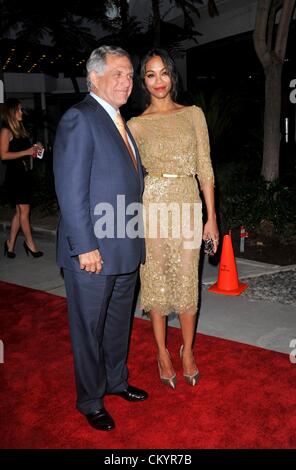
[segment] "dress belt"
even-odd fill
[[[148,172],[148,176],[158,177],[171,178],[180,178],[189,177],[193,177],[196,175],[192,174],[187,175],[185,174],[177,174],[161,173],[157,173],[153,172],[153,173]]]

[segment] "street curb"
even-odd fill
[[[56,230],[52,229],[46,228],[36,225],[32,224],[34,225],[31,225],[33,235],[37,238],[39,239],[51,241],[55,241],[56,239]],[[10,228],[10,222],[6,221],[1,221],[0,224],[0,232],[8,233]]]
[[[296,264],[283,266],[265,263],[245,259],[241,258],[236,258],[236,264],[242,264],[257,267],[261,267],[262,271],[255,272],[247,274],[240,273],[239,278],[241,280],[251,279],[264,276],[266,275],[270,275],[282,272],[291,271],[296,269]],[[202,281],[203,286],[211,285],[215,281],[211,280]],[[219,271],[219,263],[218,265],[218,273]]]
[[[274,270],[267,271],[260,273],[252,273],[254,274],[244,275],[240,276],[240,279],[248,279],[260,277],[265,275],[269,275],[276,274],[282,272],[291,271],[296,269],[296,265],[289,265],[285,266],[279,266],[278,269]]]
[[[259,267],[263,266],[262,267],[262,272],[256,273],[252,273],[244,275],[241,275],[240,278],[244,279],[257,277],[271,274],[276,273],[288,271],[295,269],[296,269],[296,264],[283,266],[259,262],[238,257],[238,258],[235,259],[241,264],[249,265]]]

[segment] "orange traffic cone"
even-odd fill
[[[239,295],[249,286],[239,282],[238,277],[235,259],[232,244],[231,235],[224,235],[223,241],[221,257],[218,277],[218,281],[214,284],[207,290],[218,294],[231,295]]]

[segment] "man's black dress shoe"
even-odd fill
[[[132,402],[142,401],[148,398],[148,393],[143,390],[139,389],[130,385],[127,388],[120,392],[114,393],[111,395],[116,395],[121,397],[126,400]]]
[[[91,413],[86,415],[86,417],[90,425],[97,430],[106,431],[112,430],[115,426],[115,423],[113,419],[110,414],[109,414],[105,408],[101,408]]]

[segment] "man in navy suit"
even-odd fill
[[[128,384],[127,355],[133,300],[139,265],[144,259],[145,253],[144,240],[140,229],[138,234],[130,236],[125,229],[132,218],[130,210],[124,211],[117,207],[118,198],[130,207],[140,206],[143,189],[143,176],[141,162],[135,142],[125,126],[124,132],[129,141],[125,142],[116,124],[120,106],[126,103],[131,92],[133,83],[133,69],[128,53],[119,47],[103,46],[93,51],[87,63],[87,81],[90,92],[83,101],[72,107],[63,115],[57,130],[54,148],[54,170],[56,191],[61,213],[58,230],[57,259],[59,265],[63,270],[68,302],[69,320],[75,372],[77,395],[77,407],[86,417],[90,425],[96,429],[106,431],[115,428],[114,420],[105,408],[103,399],[106,394],[117,395],[131,402],[143,401],[148,397],[146,392]],[[112,218],[106,209],[111,208]],[[100,225],[103,216],[105,222]],[[108,224],[108,230],[102,230]]]

